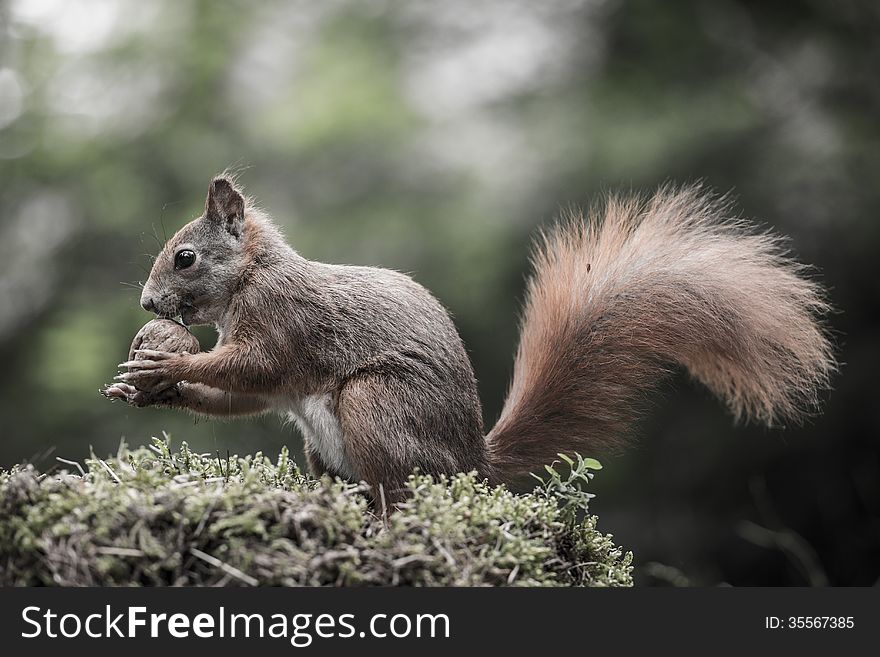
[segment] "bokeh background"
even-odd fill
[[[450,308],[474,360],[489,425],[498,416],[512,361],[530,237],[566,204],[588,204],[607,189],[649,191],[665,181],[703,180],[722,192],[733,191],[743,214],[788,235],[797,257],[815,265],[838,311],[830,320],[844,365],[819,417],[785,431],[736,426],[709,394],[679,374],[643,421],[640,444],[622,456],[597,455],[606,465],[593,484],[602,528],[635,551],[639,584],[874,585],[880,576],[880,460],[876,379],[879,373],[877,252],[880,242],[880,6],[877,2],[576,0],[238,2],[107,0],[0,0],[0,467],[28,459],[48,469],[58,456],[73,460],[114,451],[121,438],[137,445],[165,432],[204,451],[275,452],[283,443],[300,450],[299,435],[275,417],[239,422],[195,422],[184,414],[111,405],[96,393],[126,354],[130,338],[148,317],[138,306],[138,287],[163,239],[200,212],[209,177],[231,165],[304,256],[335,262],[381,265],[411,272]],[[199,332],[207,348],[214,336]]]

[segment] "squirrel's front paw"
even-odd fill
[[[153,392],[162,391],[171,387],[180,380],[175,374],[174,361],[189,355],[149,350],[135,350],[136,358],[120,364],[119,368],[125,368],[129,370],[116,376],[115,380],[133,387],[140,391]]]

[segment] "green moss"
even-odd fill
[[[259,453],[252,456],[219,458],[191,452],[185,443],[174,453],[163,440],[131,451],[123,445],[114,458],[87,460],[84,474],[65,471],[42,475],[28,464],[0,473],[0,585],[420,585],[631,586],[631,557],[596,529],[596,517],[583,514],[589,496],[582,491],[589,463],[579,460],[566,481],[554,473],[530,494],[515,494],[503,487],[490,487],[470,473],[436,479],[414,474],[407,483],[412,495],[404,507],[384,518],[373,513],[361,487],[327,478],[316,480],[303,475],[284,450],[275,463]]]

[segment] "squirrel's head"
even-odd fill
[[[217,176],[211,181],[203,215],[184,226],[166,243],[155,261],[141,296],[141,306],[158,316],[172,318],[179,315],[186,325],[218,323],[230,303],[244,258],[244,236],[246,201],[231,179],[224,176]]]

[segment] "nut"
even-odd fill
[[[135,350],[143,349],[176,353],[186,352],[190,354],[198,353],[201,349],[197,338],[183,325],[170,319],[154,319],[145,324],[139,331],[132,341],[129,353],[129,361],[141,358],[135,354]]]

